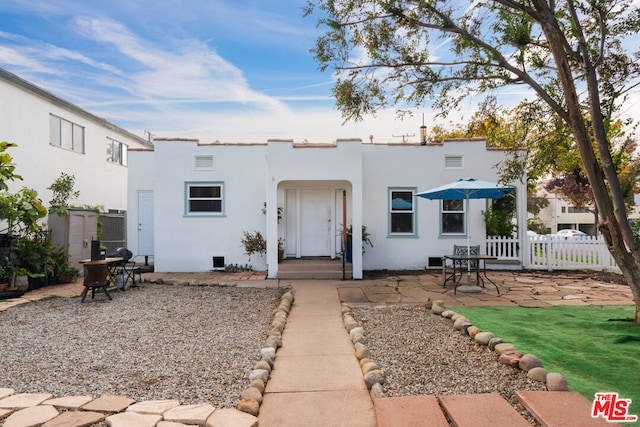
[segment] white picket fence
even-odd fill
[[[529,269],[560,270],[590,269],[595,270],[619,270],[614,260],[602,239],[590,236],[578,238],[566,239],[553,236],[525,236],[524,243],[528,250],[522,252],[519,240],[515,238],[494,236],[489,236],[486,241],[486,254],[498,257],[499,260],[518,260],[522,262],[522,266]]]

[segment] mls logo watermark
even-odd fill
[[[635,422],[638,420],[638,416],[628,414],[629,406],[633,400],[618,398],[618,393],[612,392],[606,393],[596,393],[593,403],[591,416],[595,418],[602,416],[609,422]]]

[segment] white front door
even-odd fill
[[[153,192],[147,191],[142,191],[138,193],[138,251],[137,255],[150,256],[154,256],[154,219]]]
[[[329,256],[331,252],[331,232],[332,228],[331,217],[331,209],[332,191],[328,189],[300,189],[300,213],[299,217],[300,231],[300,256]]]

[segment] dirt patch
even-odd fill
[[[609,272],[594,272],[590,277],[594,280],[615,284],[622,285],[626,285],[628,284],[626,280],[623,275],[619,273]]]

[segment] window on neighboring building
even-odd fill
[[[457,234],[455,235],[465,234],[465,207],[464,200],[443,200],[441,206],[441,213],[442,217],[441,224],[441,234]]]
[[[589,213],[590,211],[588,207],[578,208],[571,206],[569,206],[568,209],[568,213]]]
[[[127,165],[127,157],[128,149],[127,145],[107,137],[106,149],[107,157],[107,161],[125,166]]]
[[[410,189],[390,189],[389,197],[390,199],[390,212],[389,216],[390,226],[390,234],[401,235],[415,235],[415,215],[414,190]]]
[[[186,215],[210,214],[219,215],[223,214],[223,197],[224,193],[222,183],[186,183]]]
[[[84,127],[54,115],[50,113],[50,143],[51,145],[67,149],[82,154],[84,153],[84,140],[85,136]]]

